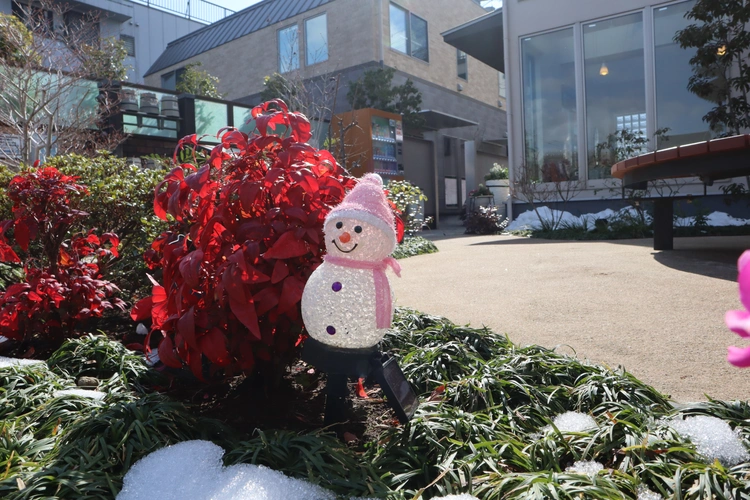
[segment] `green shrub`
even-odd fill
[[[419,210],[420,202],[425,202],[427,198],[419,187],[405,180],[401,181],[390,181],[387,186],[387,196],[389,200],[395,204],[397,209],[401,212],[401,217],[405,226],[405,230],[408,235],[412,235],[421,230],[422,227],[427,221],[424,216]]]
[[[504,180],[508,179],[508,167],[505,167],[497,163],[494,163],[492,168],[489,171],[484,177],[485,181],[494,180]]]
[[[422,237],[418,236],[407,236],[396,248],[392,254],[394,258],[400,259],[423,254],[437,253],[438,249],[433,242]]]

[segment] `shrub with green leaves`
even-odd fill
[[[433,242],[420,236],[408,236],[399,244],[398,244],[392,255],[395,259],[401,259],[418,255],[434,253],[438,252],[438,249]]]
[[[405,180],[400,181],[390,181],[387,186],[386,190],[388,199],[392,202],[401,213],[401,218],[404,222],[405,230],[408,235],[413,235],[420,230],[426,221],[423,213],[421,213],[420,206],[427,198],[419,187]]]

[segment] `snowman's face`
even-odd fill
[[[328,220],[324,227],[327,251],[329,255],[348,258],[353,260],[372,261],[382,260],[390,255],[394,250],[392,238],[374,225],[352,218],[339,218],[335,217]]]

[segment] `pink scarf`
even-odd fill
[[[378,329],[390,327],[392,318],[392,300],[389,283],[385,273],[385,271],[389,266],[399,278],[401,267],[394,258],[388,257],[380,261],[357,261],[345,258],[325,255],[324,260],[329,263],[346,267],[360,269],[372,269],[375,287],[376,301],[376,326]]]

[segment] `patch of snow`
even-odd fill
[[[234,499],[271,500],[283,499],[308,500],[333,500],[337,497],[331,492],[305,481],[288,477],[281,473],[262,466],[243,464],[226,467],[221,466],[224,449],[210,442],[197,440],[184,442],[155,451],[137,462],[125,475],[122,490],[116,500],[134,500],[158,498],[162,500],[230,500]]]
[[[0,368],[23,366],[42,364],[45,362],[42,360],[26,359],[16,358],[12,358],[0,356]]]
[[[151,367],[152,367],[161,361],[158,354],[158,350],[154,349],[147,354],[145,356],[146,364]]]
[[[71,395],[89,398],[97,400],[102,400],[106,395],[106,393],[99,391],[79,389],[66,389],[64,390],[58,390],[53,393],[53,397],[61,397]]]
[[[675,418],[667,421],[667,424],[683,437],[687,438],[696,446],[697,452],[711,462],[717,459],[726,466],[731,466],[750,460],[750,454],[739,437],[739,433],[732,430],[728,423],[718,418],[709,416],[694,416],[683,419]]]
[[[642,484],[637,487],[638,496],[637,496],[636,500],[663,500],[663,497],[659,494],[652,491]]]
[[[0,336],[0,343],[3,343],[10,340],[8,337],[1,335]]]
[[[538,217],[550,222],[560,220],[559,228],[568,225],[579,226],[583,225],[590,231],[595,230],[595,220],[604,218],[610,222],[625,218],[640,218],[639,212],[633,207],[625,207],[617,211],[608,209],[595,213],[589,213],[574,217],[571,213],[550,209],[546,206],[538,207],[539,217],[534,210],[527,211],[518,215],[507,227],[506,231],[527,230],[533,230],[540,229],[542,225]],[[723,212],[713,212],[706,217],[708,226],[741,226],[750,224],[750,219],[740,219]],[[688,227],[693,225],[695,221],[695,216],[676,218],[674,227]],[[650,223],[652,219],[650,215],[645,214],[646,222]]]
[[[555,417],[553,421],[554,426],[562,433],[567,432],[583,432],[588,430],[597,428],[598,426],[595,420],[589,415],[577,412],[566,412]],[[551,430],[552,426],[548,426],[543,429],[546,430]]]
[[[566,468],[566,472],[571,472],[581,474],[596,475],[599,471],[603,470],[603,465],[597,462],[593,461],[577,461],[570,467]]]

